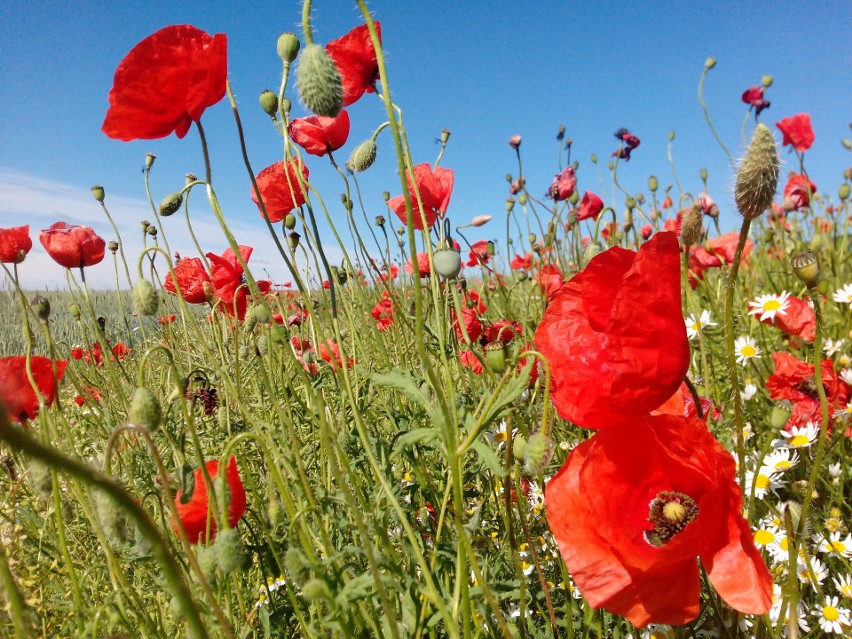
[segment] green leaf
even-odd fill
[[[418,444],[426,446],[436,446],[436,442],[439,448],[443,448],[440,444],[440,440],[441,432],[436,428],[418,428],[399,436],[396,440],[392,456],[397,456],[405,449]]]
[[[424,389],[410,372],[400,368],[394,368],[386,373],[371,373],[370,378],[374,384],[396,390],[401,393],[407,398],[421,407],[427,414],[433,426],[439,429],[443,424],[443,419],[428,389]]]
[[[480,421],[480,430],[484,430],[493,422],[508,413],[511,405],[529,386],[529,374],[532,367],[525,367],[518,376],[511,380],[502,390],[497,398],[491,405]]]
[[[499,459],[493,449],[485,442],[481,440],[477,440],[470,447],[477,455],[482,463],[497,477],[502,478],[505,474],[505,470],[502,466]]]

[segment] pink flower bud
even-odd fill
[[[474,218],[471,222],[471,226],[480,227],[484,225],[489,222],[493,217],[489,215],[479,215]]]

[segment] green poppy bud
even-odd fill
[[[144,279],[140,279],[135,286],[132,293],[134,308],[139,314],[150,316],[156,314],[159,304],[159,297],[157,291],[151,283]]]
[[[218,532],[213,547],[217,567],[221,570],[223,574],[229,574],[242,569],[246,562],[247,556],[239,532],[233,528]]]
[[[708,178],[708,171],[706,168],[702,168],[699,172],[699,176],[702,181],[706,181]]]
[[[372,166],[377,156],[377,145],[373,139],[368,139],[354,149],[347,163],[347,167],[350,167],[353,172],[361,172],[366,170]]]
[[[154,394],[148,388],[140,387],[135,390],[128,413],[128,417],[131,422],[142,426],[151,431],[156,431],[161,422],[162,416],[160,404]]]
[[[180,209],[184,195],[180,192],[176,192],[167,196],[160,202],[159,209],[159,214],[164,217],[170,216]]]
[[[269,90],[264,90],[259,97],[259,103],[264,112],[271,117],[275,117],[278,111],[278,99],[275,93]]]
[[[295,228],[297,221],[296,215],[292,213],[288,213],[283,220],[283,224],[286,229],[291,230]]]
[[[841,201],[844,201],[849,198],[850,194],[850,185],[847,183],[842,183],[838,189],[838,196]]]
[[[119,246],[118,242],[113,240],[108,243],[108,248],[110,252],[114,254],[118,251],[119,247]]]
[[[739,166],[736,177],[735,198],[739,212],[747,219],[757,218],[770,207],[777,188],[779,173],[779,162],[776,143],[771,132],[767,126],[761,123],[756,128],[745,157]]]
[[[526,457],[527,441],[523,435],[518,434],[514,436],[512,449],[513,455],[518,461],[524,461]]]
[[[771,75],[763,75],[761,79],[761,83],[764,88],[768,88],[773,84],[774,80],[773,76]]]
[[[648,178],[648,188],[652,193],[656,193],[659,187],[659,183],[657,178],[653,175]]]
[[[309,44],[302,54],[297,77],[297,85],[302,101],[309,110],[320,116],[333,117],[337,116],[343,104],[343,94],[341,77],[337,67],[324,48],[316,44]]]
[[[541,431],[538,431],[530,436],[527,442],[525,454],[525,462],[524,469],[527,474],[534,475],[541,473],[548,465],[552,457],[554,449],[553,442],[547,434]]]
[[[705,69],[709,70],[716,66],[717,62],[717,60],[713,57],[708,57],[705,61]]]
[[[78,304],[72,303],[68,308],[68,312],[73,318],[79,320],[81,316],[81,310]]]

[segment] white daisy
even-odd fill
[[[650,624],[643,632],[640,637],[643,639],[674,639],[676,635],[673,627],[665,625],[655,624]]]
[[[711,320],[711,316],[709,310],[702,310],[698,319],[695,318],[694,314],[690,314],[685,320],[686,327],[688,338],[691,340],[697,338],[701,330],[702,329],[708,326],[717,326],[717,324]]]
[[[842,466],[840,462],[836,462],[829,465],[828,470],[829,475],[832,479],[832,483],[838,483],[839,478],[842,472]]]
[[[838,419],[848,419],[852,418],[852,399],[844,407],[836,409],[834,413],[834,417]]]
[[[827,337],[824,341],[822,349],[825,355],[830,358],[839,354],[843,349],[846,343],[846,339],[833,340]]]
[[[828,575],[828,569],[822,561],[814,557],[810,557],[807,561],[799,561],[797,568],[798,577],[800,582],[804,584],[822,584]]]
[[[841,556],[845,558],[852,558],[852,535],[847,534],[845,538],[841,539],[841,532],[832,532],[827,537],[820,535],[815,535],[814,539],[818,546],[818,552],[836,556]]]
[[[759,320],[764,321],[768,319],[774,322],[775,315],[779,313],[785,315],[788,307],[790,294],[784,290],[781,294],[768,294],[758,296],[756,300],[748,302],[749,311],[748,315],[759,315]]]
[[[848,304],[852,307],[852,283],[847,283],[833,294],[833,300],[838,303],[843,304]]]
[[[819,427],[812,422],[808,422],[803,426],[793,426],[786,430],[782,431],[781,434],[785,441],[787,446],[791,448],[803,448],[808,447],[817,441],[819,434]]]
[[[769,613],[770,618],[774,624],[778,622],[781,613],[782,603],[788,604],[784,606],[785,611],[784,624],[786,626],[790,617],[790,611],[789,600],[785,600],[780,585],[774,582],[771,607]],[[799,629],[804,632],[808,632],[810,628],[805,618],[808,609],[804,601],[799,600],[795,615],[798,619]]]
[[[771,469],[775,472],[785,472],[797,464],[799,460],[797,453],[788,449],[780,448],[775,450],[764,458],[763,465]]]
[[[755,357],[759,358],[761,351],[757,346],[753,338],[749,336],[740,336],[735,341],[735,345],[736,361],[744,366],[748,360]]]
[[[818,605],[812,609],[812,613],[818,620],[819,625],[824,633],[829,634],[845,635],[844,627],[850,625],[850,614],[849,610],[839,607],[838,601],[838,597],[826,596],[823,606]]]
[[[496,445],[498,449],[502,448],[509,437],[507,422],[504,419],[495,429],[486,433],[486,439],[492,444]],[[518,433],[517,429],[512,429],[512,436]]]
[[[843,381],[849,385],[852,385],[852,368],[845,368],[840,371],[839,376]]]
[[[754,531],[754,544],[760,548],[767,548],[773,544],[778,545],[782,537],[777,526],[771,525],[765,525]]]
[[[833,582],[842,596],[846,599],[852,599],[852,573],[848,573],[832,579]]]
[[[745,401],[749,401],[754,397],[758,390],[756,385],[752,383],[747,383],[744,388],[741,392],[741,398]]]
[[[751,494],[753,484],[754,488],[754,494],[757,499],[763,499],[769,491],[775,492],[777,489],[782,487],[786,483],[777,478],[776,474],[770,467],[764,466],[755,474],[752,470],[746,471],[746,490],[747,494]]]

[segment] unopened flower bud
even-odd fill
[[[762,123],[757,125],[745,157],[739,166],[736,177],[735,198],[739,212],[747,219],[757,218],[770,207],[777,188],[779,173],[779,162],[776,144],[772,134],[768,127]]]
[[[473,218],[471,222],[471,226],[480,227],[488,223],[493,217],[489,215],[480,215]]]
[[[705,168],[701,168],[699,172],[699,176],[702,181],[706,181],[708,178],[708,170]]]
[[[595,164],[597,164],[598,159],[596,154],[592,154],[590,158],[592,163]]]
[[[51,310],[49,300],[43,296],[37,295],[31,300],[31,308],[38,319],[42,322],[46,322],[49,318]]]
[[[151,169],[156,159],[156,155],[152,153],[148,153],[147,155],[146,153],[145,163],[146,169]]]
[[[311,578],[304,586],[302,590],[303,595],[307,601],[312,602],[319,600],[332,601],[333,597],[331,592],[326,582],[316,578]]]
[[[523,435],[519,434],[513,437],[512,446],[512,452],[514,457],[519,461],[524,461],[526,456],[527,444],[526,438]]]
[[[628,197],[625,201],[626,208],[627,208],[629,212],[636,208],[636,202],[634,198],[630,197]]]
[[[271,117],[275,117],[278,111],[278,99],[275,93],[269,90],[264,90],[259,97],[259,103],[264,112]]]
[[[297,223],[297,219],[296,215],[292,213],[288,213],[284,218],[283,223],[284,227],[289,230],[293,230]]]
[[[195,174],[190,172],[185,175],[186,185],[190,184],[194,182],[198,179],[196,175]]]
[[[297,77],[297,84],[301,100],[309,110],[318,115],[328,117],[336,117],[343,105],[343,95],[342,82],[339,70],[324,48],[317,44],[309,44],[302,54]]]
[[[763,87],[764,88],[768,88],[773,84],[774,80],[773,76],[771,75],[763,75],[761,79],[761,83]]]
[[[69,314],[75,319],[79,320],[81,316],[81,310],[78,304],[72,303],[68,308]]]
[[[135,286],[132,293],[134,308],[140,315],[152,316],[156,314],[159,304],[159,297],[155,288],[151,283],[144,279],[140,279]]]
[[[576,207],[577,205],[580,201],[580,196],[576,189],[575,189],[569,197],[568,201],[570,205]]]
[[[703,223],[703,216],[700,204],[695,204],[682,215],[680,239],[682,247],[690,247],[698,244],[702,241],[704,232]]]
[[[390,198],[390,193],[387,191],[383,191],[382,197],[383,197],[384,202],[388,202]]]
[[[292,103],[290,99],[284,96],[280,103],[280,109],[287,117],[290,112],[292,107]]]
[[[159,204],[159,214],[164,217],[167,217],[172,215],[179,210],[183,200],[183,196],[182,192],[175,192],[165,197]]]
[[[674,141],[675,137],[675,132],[674,130],[670,130],[668,136],[669,141]]]
[[[108,249],[109,249],[111,253],[115,254],[118,250],[119,246],[118,242],[114,240],[113,240],[108,243]]]
[[[530,436],[527,442],[525,454],[525,462],[524,469],[528,475],[536,475],[542,472],[548,465],[552,457],[554,449],[553,443],[550,437],[542,431],[538,431]]]
[[[147,234],[155,238],[157,237],[158,233],[157,227],[153,225],[149,225],[147,229]]]
[[[136,389],[133,396],[128,413],[129,420],[133,423],[144,427],[151,431],[155,431],[161,423],[162,415],[160,404],[155,395],[147,388],[141,387]]]
[[[705,69],[709,70],[716,66],[717,62],[717,60],[713,57],[708,57],[705,61]]]
[[[227,528],[229,529],[218,532],[213,547],[214,555],[217,567],[221,570],[223,574],[229,574],[241,569],[245,565],[246,559],[245,549],[238,531],[234,528]]]
[[[557,140],[561,141],[562,140],[564,139],[566,133],[566,129],[565,125],[559,125],[557,133]]]
[[[252,307],[252,315],[256,321],[262,324],[269,324],[272,320],[272,315],[267,305],[265,304],[258,304]]]
[[[105,191],[103,186],[92,186],[91,189],[92,194],[98,202],[103,203],[105,198]]]
[[[844,201],[849,198],[850,194],[850,185],[847,183],[842,183],[838,189],[838,196],[841,201]]]
[[[656,193],[659,187],[659,183],[657,177],[652,175],[648,179],[648,188],[652,193]]]
[[[377,154],[377,146],[374,140],[371,138],[363,142],[357,147],[353,151],[347,163],[347,167],[351,168],[352,172],[361,172],[370,168],[376,160]]]
[[[277,52],[282,61],[286,63],[292,63],[296,58],[300,49],[300,42],[298,37],[294,33],[286,32],[280,35],[277,41]]]
[[[521,206],[525,206],[527,202],[527,197],[526,193],[520,193],[518,197],[518,202],[519,202]]]
[[[775,404],[770,415],[770,426],[776,430],[781,430],[786,425],[792,414],[792,405],[786,399]]]
[[[520,135],[514,135],[510,137],[509,142],[510,147],[517,150],[521,146],[522,139]]]
[[[818,261],[814,253],[807,251],[796,255],[791,258],[790,262],[794,272],[798,279],[804,283],[809,288],[814,288],[817,284],[820,272]]]

